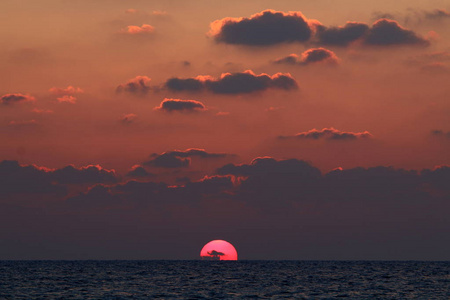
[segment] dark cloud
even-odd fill
[[[432,133],[432,135],[439,137],[443,137],[450,138],[450,131],[444,132],[446,131],[440,130],[434,130],[430,133]]]
[[[256,46],[261,46],[272,45],[281,43],[302,42],[308,41],[312,35],[312,31],[310,23],[300,12],[291,12],[287,13],[271,10],[266,10],[247,18],[226,18],[214,21],[211,25],[211,29],[210,34],[216,42],[220,42],[230,44],[236,44]]]
[[[188,167],[190,164],[190,157],[198,157],[203,159],[208,158],[223,158],[228,156],[228,154],[220,153],[209,153],[202,149],[196,149],[194,148],[183,151],[176,150],[174,151],[165,152],[161,154],[153,154],[151,160],[143,163],[146,166],[166,168],[177,168]]]
[[[404,28],[399,25],[396,21],[385,19],[380,19],[374,23],[364,38],[364,43],[367,45],[379,46],[402,45],[420,45],[425,46],[429,45],[429,41],[419,36],[412,31]]]
[[[200,91],[204,89],[204,83],[201,79],[193,78],[182,79],[178,78],[171,78],[166,81],[166,82],[164,86],[168,89],[172,91]]]
[[[326,27],[322,25],[318,26],[317,33],[318,42],[321,44],[327,45],[346,46],[355,41],[363,37],[369,29],[368,25],[364,23],[352,22],[347,22],[345,26],[339,27]]]
[[[327,49],[323,48],[312,48],[302,53],[301,58],[300,58],[295,54],[291,54],[288,56],[283,58],[277,59],[274,63],[278,64],[301,65],[307,65],[313,63],[324,63],[334,65],[338,64],[339,61],[335,53]]]
[[[280,136],[279,139],[312,139],[316,140],[320,139],[335,140],[347,140],[364,139],[374,137],[368,131],[362,132],[350,132],[340,131],[336,129],[332,128],[324,128],[321,130],[314,129],[304,132],[302,132],[292,136]]]
[[[133,123],[134,123],[137,118],[137,115],[132,113],[128,114],[125,114],[118,120],[122,123],[127,125]]]
[[[116,89],[116,93],[127,92],[133,94],[140,95],[144,95],[148,93],[151,89],[151,87],[148,83],[152,80],[149,77],[145,76],[138,76],[123,84],[119,85]]]
[[[20,128],[25,127],[31,127],[35,126],[39,124],[36,120],[32,119],[30,120],[24,120],[18,121],[14,120],[10,121],[8,125],[12,127]]]
[[[211,251],[206,253],[209,255],[212,256],[224,256],[225,254],[225,253],[214,250]]]
[[[450,12],[447,11],[443,9],[436,9],[432,11],[428,11],[424,12],[425,18],[432,20],[439,20],[450,19]]]
[[[169,112],[179,111],[184,112],[205,111],[206,109],[205,105],[199,101],[193,100],[168,99],[166,98],[161,102],[159,106],[154,108],[156,110],[162,110],[168,112]]]
[[[29,95],[19,94],[21,93],[17,93],[13,94],[7,94],[3,95],[0,99],[3,105],[8,105],[21,102],[35,101],[35,98]]]
[[[168,80],[165,85],[166,88],[172,91],[197,91],[206,90],[218,94],[232,94],[249,93],[266,90],[271,88],[289,90],[298,89],[297,81],[288,73],[287,74],[277,73],[271,76],[267,74],[263,74],[257,75],[248,69],[248,71],[236,73],[223,73],[220,78],[216,79],[209,76],[201,76],[194,78],[183,79],[173,78]]]
[[[127,177],[138,178],[152,177],[156,176],[156,175],[147,171],[144,167],[139,165],[136,165],[131,168],[131,169],[126,175]]]

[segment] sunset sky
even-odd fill
[[[0,1],[0,236],[0,259],[198,259],[200,248],[210,240],[223,239],[235,245],[241,259],[388,259],[450,260],[450,27],[450,4],[449,0],[409,1],[305,0],[188,1],[118,0],[4,0]]]

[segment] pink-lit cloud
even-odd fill
[[[32,102],[36,100],[34,97],[26,94],[15,93],[13,94],[6,94],[1,97],[0,100],[4,105],[8,105],[16,103],[25,102]]]
[[[160,105],[154,108],[156,110],[160,110],[168,112],[173,112],[177,111],[182,112],[194,112],[203,111],[207,110],[205,106],[202,102],[194,100],[169,99],[167,98],[160,103]]]
[[[370,132],[366,131],[362,132],[351,132],[341,131],[332,127],[330,128],[324,128],[321,130],[314,129],[307,131],[298,133],[294,135],[290,136],[279,136],[280,139],[311,139],[316,140],[320,139],[333,140],[345,140],[366,139],[374,137]]]

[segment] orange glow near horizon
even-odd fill
[[[213,240],[205,245],[202,249],[199,256],[203,259],[220,260],[238,260],[238,255],[236,250],[234,246],[230,243],[226,241],[222,240]]]

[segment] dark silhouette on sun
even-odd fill
[[[202,260],[237,260],[237,252],[233,245],[227,241],[221,240],[213,240],[205,245],[200,252],[200,256]]]

